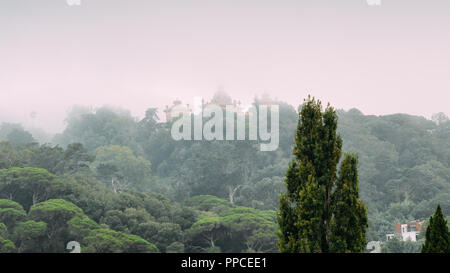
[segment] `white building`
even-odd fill
[[[410,240],[415,242],[417,239],[417,235],[420,233],[423,222],[424,221],[419,221],[415,220],[406,224],[402,224],[398,223],[395,224],[395,233],[390,234],[386,234],[386,240],[391,240],[389,239],[397,238],[402,241],[406,241]]]
[[[402,241],[405,241],[410,240],[415,242],[416,240],[416,236],[421,232],[414,230],[416,231],[411,230],[408,228],[408,224],[402,224],[401,227],[401,231]]]

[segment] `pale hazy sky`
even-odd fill
[[[194,96],[203,96],[208,100],[220,84],[235,99],[248,102],[257,94],[265,93],[296,106],[309,93],[339,108],[347,109],[356,107],[366,114],[388,114],[400,112],[430,117],[432,113],[443,111],[450,116],[450,0],[381,0],[381,6],[369,6],[365,0],[330,1],[312,0],[164,0],[158,1],[116,0],[81,0],[81,6],[69,6],[65,0],[0,0],[0,121],[18,121],[31,123],[30,112],[36,111],[35,125],[54,132],[63,128],[63,121],[70,106],[78,104],[95,106],[114,105],[130,109],[133,115],[142,117],[148,107],[163,107],[177,98],[191,104]]]

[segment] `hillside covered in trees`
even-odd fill
[[[18,124],[2,123],[0,129],[0,234],[0,252],[65,252],[68,241],[79,241],[82,252],[277,252],[277,216],[280,193],[285,190],[284,178],[291,159],[299,109],[284,102],[273,101],[280,109],[280,147],[274,152],[261,152],[257,141],[174,141],[170,134],[171,122],[160,122],[155,109],[148,109],[143,119],[136,119],[127,110],[104,107],[94,110],[77,106],[69,113],[65,130],[53,137],[51,143],[39,143],[36,136]],[[446,218],[450,214],[450,121],[441,113],[432,120],[404,114],[377,116],[364,115],[356,109],[338,111],[338,131],[343,141],[342,151],[358,154],[359,185],[361,198],[367,207],[369,226],[367,233],[367,241],[386,241],[385,234],[392,233],[395,223],[417,219],[426,220],[433,214],[438,202]],[[390,247],[390,252],[420,252],[419,242]]]

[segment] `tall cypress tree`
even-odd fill
[[[429,225],[427,228],[425,238],[425,243],[423,244],[421,252],[424,253],[450,253],[450,235],[447,224],[447,221],[444,219],[441,208],[439,203],[434,215],[430,217]]]
[[[367,242],[365,235],[365,231],[368,226],[367,214],[365,205],[359,199],[358,173],[357,168],[358,160],[356,155],[352,154],[346,154],[344,159],[340,167],[339,176],[336,184],[336,188],[332,196],[332,207],[333,215],[330,227],[330,251],[343,253],[348,252],[361,252],[365,249]]]
[[[295,137],[294,157],[287,171],[285,180],[287,191],[280,195],[280,210],[278,214],[278,222],[280,227],[278,244],[280,252],[361,252],[366,243],[365,232],[367,225],[367,216],[365,207],[358,199],[359,195],[356,157],[352,155],[347,156],[342,165],[339,180],[337,176],[337,165],[341,156],[342,140],[336,133],[337,125],[337,115],[335,111],[329,104],[322,113],[321,102],[308,96],[300,111],[298,125]],[[347,223],[347,226],[337,227],[342,223]],[[333,192],[337,180],[336,190]]]
[[[342,140],[336,133],[337,125],[337,116],[334,109],[328,105],[323,113],[321,102],[309,97],[305,101],[299,114],[298,126],[295,137],[294,158],[288,168],[285,181],[287,188],[287,192],[280,195],[280,211],[278,215],[278,220],[280,228],[278,245],[281,252],[329,252],[328,236],[331,216],[331,197],[333,186],[337,176],[336,171],[341,152]]]

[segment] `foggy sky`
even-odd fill
[[[69,6],[65,0],[0,0],[0,121],[23,122],[55,132],[63,129],[67,110],[74,104],[95,106],[114,105],[129,109],[134,116],[142,117],[148,107],[162,108],[179,98],[185,103],[192,103],[194,95],[209,99],[220,84],[235,99],[249,103],[256,94],[265,93],[296,106],[309,94],[342,109],[358,108],[365,114],[381,114],[405,113],[430,117],[432,113],[443,112],[450,116],[450,0],[419,1],[405,0],[381,0],[381,6],[369,6],[365,0],[329,1],[272,0],[176,0],[147,1],[81,0],[81,6]],[[34,120],[29,116],[32,111],[37,112]]]

